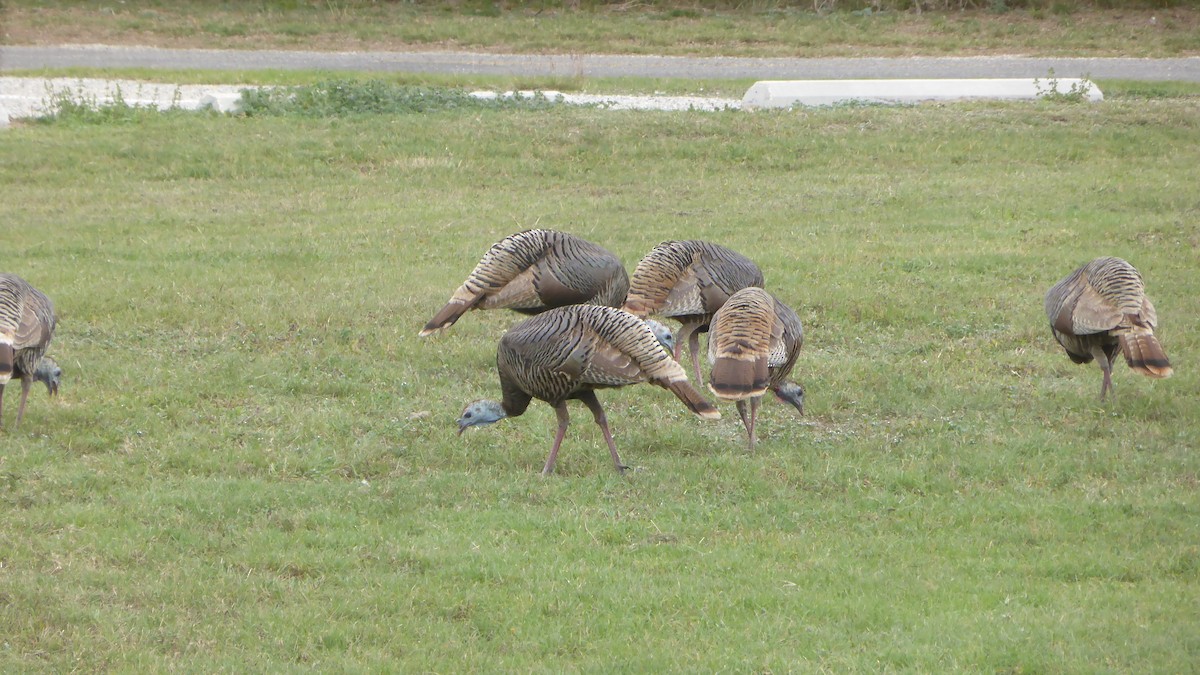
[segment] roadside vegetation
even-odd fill
[[[0,432],[0,671],[648,671],[1189,672],[1200,652],[1200,521],[1197,338],[1200,333],[1200,208],[1193,183],[1200,112],[1194,96],[1140,96],[1135,100],[828,108],[775,114],[620,112],[584,108],[470,105],[448,95],[417,113],[405,108],[406,94],[346,83],[337,99],[306,89],[313,106],[269,105],[250,115],[68,108],[57,118],[0,132],[0,209],[5,215],[5,265],[51,295],[62,319],[52,350],[67,373],[58,400],[34,390],[21,430]],[[771,289],[799,310],[807,337],[795,374],[808,390],[806,417],[767,400],[752,455],[732,407],[717,423],[699,422],[666,393],[648,386],[601,393],[630,475],[614,474],[602,438],[578,405],[553,478],[537,476],[555,425],[552,410],[536,402],[525,416],[456,437],[454,418],[467,401],[496,396],[495,343],[516,314],[473,312],[439,337],[415,335],[496,238],[533,226],[564,228],[611,248],[630,266],[659,240],[699,236],[756,258]],[[1155,382],[1118,367],[1115,401],[1099,403],[1099,369],[1071,364],[1049,335],[1041,294],[1076,265],[1104,253],[1126,257],[1143,271],[1177,375]]]
[[[179,2],[77,2],[61,0],[8,0],[4,5],[3,40],[11,44],[142,44],[168,47],[313,49],[458,50],[561,54],[582,53],[755,56],[878,56],[1015,54],[1047,56],[1103,56],[1158,57],[1200,54],[1200,10],[1194,2],[1087,2],[1068,0],[816,0],[809,2],[508,2],[379,2],[372,0],[269,0],[241,3],[183,0]]]

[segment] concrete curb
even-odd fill
[[[742,100],[742,108],[749,110],[767,108],[787,108],[795,106],[821,106],[854,103],[910,104],[927,101],[946,101],[980,99],[1001,100],[1030,100],[1050,95],[1079,95],[1089,101],[1103,101],[1103,94],[1093,82],[1079,78],[1025,78],[1002,79],[988,78],[984,79],[885,79],[863,80],[770,80],[757,82],[748,89]]]
[[[95,105],[109,104],[119,99],[128,105],[163,110],[175,108],[190,110],[212,108],[221,112],[238,112],[242,86],[218,85],[180,85],[123,80],[112,80],[89,78],[34,78],[0,77],[0,127],[5,126],[11,119],[34,117],[51,112],[57,101],[64,99],[84,104]]]

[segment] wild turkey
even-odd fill
[[[753,450],[756,442],[755,423],[760,400],[768,389],[803,414],[804,390],[801,385],[787,380],[803,343],[803,332],[800,319],[792,309],[767,292],[757,287],[749,287],[734,293],[713,318],[709,338],[709,361],[711,365],[709,388],[719,399],[736,401],[737,408],[747,432],[749,449]],[[745,409],[749,399],[749,416]]]
[[[458,420],[459,434],[469,426],[490,424],[504,418],[522,415],[533,398],[543,400],[555,409],[558,420],[558,429],[542,473],[547,476],[553,471],[559,449],[569,423],[566,400],[579,399],[590,409],[607,442],[613,462],[619,472],[626,468],[621,462],[604,413],[595,393],[597,389],[649,382],[669,390],[693,412],[705,419],[719,419],[720,413],[689,384],[685,371],[660,345],[644,321],[622,310],[599,306],[575,305],[550,310],[512,327],[500,340],[497,353],[497,366],[503,397],[502,401],[480,400],[467,405]]]
[[[53,360],[43,355],[51,341],[56,325],[56,317],[51,299],[14,274],[0,274],[0,425],[2,425],[3,397],[4,388],[12,378],[19,378],[23,386],[14,430],[20,427],[30,387],[35,380],[43,382],[52,396],[57,393],[62,371]]]
[[[623,308],[640,317],[654,315],[676,319],[682,323],[675,339],[674,358],[678,361],[685,340],[690,351],[696,381],[702,381],[699,362],[699,334],[708,330],[712,316],[734,292],[750,286],[760,287],[764,286],[764,277],[758,266],[746,257],[727,248],[704,241],[689,240],[685,241],[665,241],[654,247],[637,265],[631,280],[629,293]]]
[[[1074,363],[1081,364],[1096,360],[1103,373],[1101,401],[1112,388],[1111,374],[1113,361],[1119,348],[1132,369],[1153,378],[1168,378],[1173,372],[1168,359],[1153,332],[1157,325],[1157,316],[1154,306],[1144,292],[1144,282],[1138,271],[1126,261],[1113,257],[1101,257],[1083,265],[1051,288],[1045,298],[1045,307],[1054,336]]]
[[[494,244],[464,282],[418,334],[423,337],[454,324],[464,313],[472,309],[489,309],[506,308],[528,314],[536,314],[552,308],[574,304],[590,304],[618,307],[623,303],[629,288],[629,278],[621,261],[606,249],[569,233],[543,229],[533,229],[514,234]]]

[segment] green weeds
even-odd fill
[[[517,95],[486,97],[478,96],[462,90],[395,85],[379,80],[329,80],[306,86],[265,89],[244,89],[242,99],[242,113],[248,116],[287,115],[322,117],[362,114],[413,114],[450,111],[519,109],[538,110],[555,104],[539,92],[527,96]]]
[[[84,92],[65,89],[47,92],[47,100],[46,113],[35,118],[42,123],[56,122],[69,123],[93,124],[130,123],[143,114],[157,114],[165,112],[178,112],[178,91],[173,102],[161,110],[154,106],[137,104],[128,102],[122,89],[118,87],[104,100],[99,100],[95,95]]]
[[[1034,85],[1040,99],[1062,103],[1079,103],[1088,101],[1092,88],[1089,77],[1085,74],[1079,82],[1073,82],[1064,90],[1060,90],[1060,82],[1051,68],[1046,79],[1034,78]]]

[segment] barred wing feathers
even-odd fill
[[[555,404],[582,390],[621,386],[649,382],[670,390],[691,410],[702,417],[720,416],[716,410],[692,388],[682,367],[667,355],[643,320],[621,310],[602,306],[575,305],[552,310],[526,320],[509,331],[501,340],[498,352],[498,364],[502,380],[507,379],[532,396]]]
[[[580,303],[617,306],[624,302],[628,289],[629,279],[622,263],[616,256],[602,247],[571,234],[552,230],[536,229],[514,234],[494,244],[448,301],[423,328],[419,335],[426,336],[454,324],[463,314],[472,309],[507,309],[534,314],[556,307]]]

